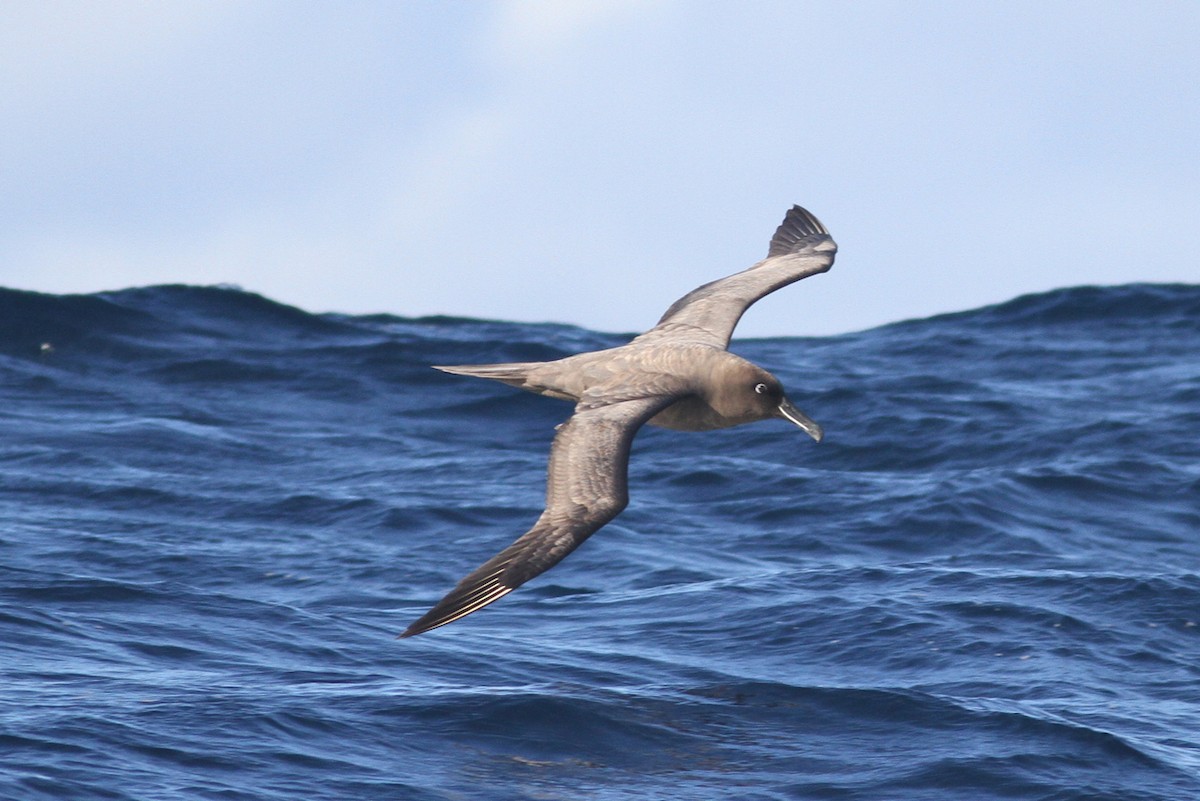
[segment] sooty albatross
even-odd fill
[[[776,376],[726,350],[733,330],[747,308],[765,295],[808,276],[829,270],[838,248],[824,226],[805,209],[793,205],[771,240],[767,257],[746,270],[699,287],[675,302],[654,327],[623,346],[544,362],[436,367],[448,373],[493,379],[532,392],[576,403],[573,416],[558,427],[549,458],[545,510],[530,530],[469,575],[400,636],[409,637],[450,623],[487,606],[556,564],[618,514],[627,504],[627,472],[631,441],[643,423],[684,431],[712,430],[772,418],[788,420],[820,442],[823,429],[790,402]]]

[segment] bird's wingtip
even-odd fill
[[[406,639],[426,632],[452,621],[446,620],[438,622],[427,622],[428,614],[411,624],[401,633],[396,636],[396,639]]]
[[[829,232],[821,222],[810,212],[798,205],[794,205],[787,212],[783,221],[777,229],[770,243],[768,257],[782,256],[797,252],[813,238],[822,237],[829,239]]]
[[[515,587],[505,586],[499,582],[499,576],[504,564],[497,566],[489,562],[480,569],[490,571],[479,578],[472,580],[477,574],[471,574],[424,615],[409,626],[397,639],[412,637],[454,622],[488,605],[511,592]]]

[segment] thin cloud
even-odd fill
[[[0,283],[63,293],[166,281],[233,282],[305,308],[560,320],[608,330],[638,330],[694,285],[753,262],[787,204],[802,202],[829,224],[842,246],[836,270],[808,287],[768,298],[747,316],[740,334],[825,333],[1000,300],[1025,291],[1097,281],[1194,279],[1198,185],[1197,54],[1187,38],[1198,13],[1166,5],[1133,17],[1066,6],[996,6],[984,12],[941,6],[763,3],[746,10],[720,4],[514,1],[487,5],[308,5],[302,13],[278,5],[35,4],[0,11],[0,65],[12,78],[1,86]]]

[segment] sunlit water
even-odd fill
[[[699,435],[645,429],[634,444],[630,508],[559,566],[481,613],[413,640],[393,638],[464,575],[528,528],[540,510],[548,443],[571,407],[494,383],[439,374],[427,365],[556,358],[625,341],[576,328],[450,319],[314,316],[233,289],[161,287],[70,298],[0,290],[0,791],[3,799],[914,799],[1197,799],[1200,795],[1200,286],[1138,286],[1062,290],[984,309],[830,338],[744,341],[733,348],[779,375],[796,403],[827,428],[820,446],[782,421]]]

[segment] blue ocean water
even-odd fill
[[[408,641],[393,638],[464,575],[524,531],[540,511],[548,443],[570,406],[489,382],[440,374],[427,365],[546,359],[625,341],[579,328],[444,318],[312,315],[236,289],[163,286],[77,297],[0,291],[0,799],[621,799],[1197,799],[1200,795],[1200,285],[1064,289],[982,309],[833,337],[735,342],[734,350],[774,371],[828,435],[819,446],[782,421],[695,435],[646,428],[634,442],[630,508],[559,566],[479,614]]]

